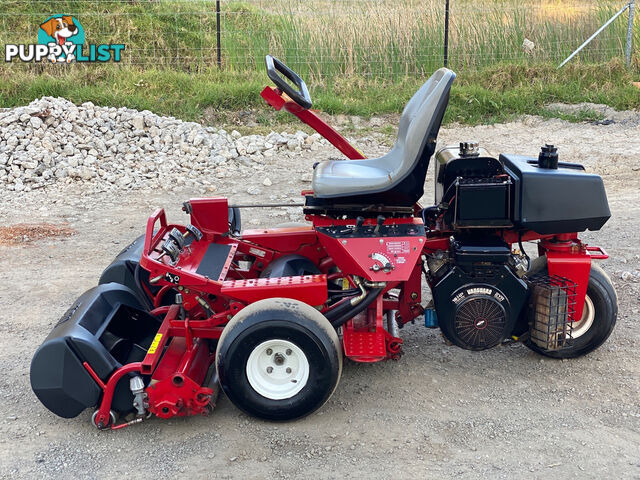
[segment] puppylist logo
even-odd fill
[[[10,62],[17,58],[24,62],[35,62],[68,63],[76,62],[89,63],[119,62],[121,58],[121,53],[125,48],[125,44],[91,44],[85,45],[85,31],[77,18],[69,15],[53,15],[40,25],[38,32],[38,44],[5,44],[5,62]]]

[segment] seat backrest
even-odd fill
[[[391,167],[393,182],[401,179],[410,173],[421,159],[427,145],[432,144],[434,148],[444,113],[446,109],[452,84],[456,76],[454,72],[442,67],[433,74],[408,102],[401,116],[398,129],[398,138],[393,150],[400,150],[402,160]]]

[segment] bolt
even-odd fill
[[[274,357],[274,363],[277,365],[281,365],[285,362],[285,358],[280,353],[276,353]]]
[[[419,297],[418,296],[417,292],[412,292],[411,295],[411,299],[415,300]]]
[[[269,366],[266,370],[268,374],[271,374],[273,371],[273,367]]]
[[[266,350],[266,354],[270,356],[270,354],[271,356],[273,352],[271,348],[269,348]]]
[[[286,349],[286,352],[285,352],[287,356],[290,356],[292,354],[292,350],[290,349]]]
[[[287,369],[286,367],[286,373],[290,374],[292,371],[292,369],[288,367]]]

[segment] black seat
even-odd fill
[[[307,206],[367,205],[410,206],[414,205],[424,193],[424,184],[429,161],[435,150],[437,136],[448,101],[452,83],[456,77],[455,73],[444,67],[435,72],[410,100],[403,111],[399,124],[397,141],[390,151],[382,157],[362,160],[339,160],[325,161],[318,164],[314,171],[313,182],[313,197],[307,199]]]

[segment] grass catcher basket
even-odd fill
[[[575,313],[576,284],[563,277],[555,275],[536,275],[528,280],[532,290],[531,301],[529,313],[529,325],[530,341],[538,347],[546,351],[557,351],[568,346],[572,337],[572,329]]]

